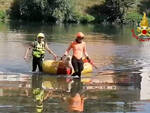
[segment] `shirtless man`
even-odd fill
[[[71,62],[74,69],[74,74],[73,72],[72,76],[76,76],[77,75],[79,77],[81,77],[81,73],[83,70],[83,63],[82,59],[83,55],[83,53],[89,62],[90,62],[90,60],[87,53],[86,48],[86,44],[83,40],[85,36],[84,35],[82,32],[78,32],[76,36],[76,37],[75,41],[71,42],[70,46],[68,48],[65,53],[63,57],[68,55],[70,50],[72,49],[73,50],[73,54]]]

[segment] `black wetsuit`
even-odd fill
[[[81,77],[81,73],[83,70],[83,61],[81,57],[81,59],[77,59],[74,55],[72,58],[72,65],[74,69],[74,73],[71,75],[74,76],[79,75],[77,76]]]

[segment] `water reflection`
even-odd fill
[[[141,69],[141,73],[142,71],[141,76],[142,77],[141,86],[140,99],[143,100],[150,100],[150,90],[147,89],[149,89],[150,81],[150,75],[149,77],[150,73],[150,68],[148,67],[143,67],[145,68]]]
[[[71,91],[66,91],[70,94],[67,95],[63,94],[62,99],[62,103],[63,101],[66,105],[66,108],[63,109],[65,109],[70,113],[74,112],[72,113],[79,112],[77,113],[81,112],[80,113],[84,111],[84,101],[85,99],[84,94],[82,88],[82,84],[80,80],[81,79],[72,79],[70,82],[69,86],[71,87],[70,90]]]
[[[36,106],[36,110],[38,113],[43,112],[44,108],[44,104],[47,99],[49,98],[52,93],[52,91],[50,90],[47,91],[43,89],[45,88],[42,87],[42,76],[38,75],[33,75],[32,78],[32,90],[33,96]]]
[[[103,112],[130,112],[137,111],[139,107],[135,102],[140,100],[140,80],[139,76],[128,76],[128,74],[123,73],[122,75],[118,75],[119,72],[109,71],[105,71],[107,72],[100,73],[93,77],[83,75],[81,79],[74,79],[69,76],[49,76],[36,74],[32,75],[24,74],[20,75],[16,75],[4,74],[0,76],[0,94],[1,98],[0,105],[1,106],[0,113],[4,110],[9,112],[11,110],[21,113],[28,112],[55,112],[55,111],[63,113],[72,112],[83,112],[87,113],[96,112],[94,113]],[[10,107],[7,111],[5,107]],[[21,106],[17,110],[18,105]]]

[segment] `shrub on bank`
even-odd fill
[[[140,14],[136,12],[130,12],[129,14],[128,12],[124,18],[124,22],[127,23],[133,23],[138,22],[138,24],[141,20],[143,15]]]
[[[11,6],[10,11],[10,18],[13,19],[18,19],[28,21],[36,21],[53,22],[57,23],[68,22],[66,23],[71,22],[75,23],[84,22],[90,22],[94,20],[94,18],[92,16],[88,15],[81,15],[75,12],[74,4],[74,0],[30,0],[30,3],[29,0],[14,0],[14,1]]]
[[[73,15],[72,12],[72,6],[71,4],[72,0],[30,0],[30,3],[29,0],[14,0],[10,8],[10,18],[13,19],[18,19],[28,21],[45,21],[60,22],[69,21],[69,17]]]
[[[28,21],[40,21],[44,22],[67,23],[88,23],[92,22],[97,23],[103,23],[101,22],[108,23],[128,23],[138,21],[141,19],[141,15],[136,11],[134,10],[138,7],[136,5],[140,3],[136,0],[128,0],[124,1],[120,0],[99,0],[100,4],[94,5],[89,7],[86,3],[87,10],[84,7],[84,11],[80,11],[79,8],[80,7],[81,10],[81,8],[80,4],[79,6],[75,2],[75,0],[14,0],[11,5],[9,13],[11,19],[23,20]],[[142,7],[141,4],[140,7]],[[127,12],[131,11],[130,12],[130,13]]]
[[[0,21],[3,22],[7,19],[8,15],[7,15],[6,11],[0,10]]]
[[[80,17],[81,24],[82,23],[87,23],[92,22],[96,19],[94,17],[88,14],[86,14]]]

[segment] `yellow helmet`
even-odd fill
[[[37,38],[41,37],[45,38],[45,35],[42,33],[38,33]]]

